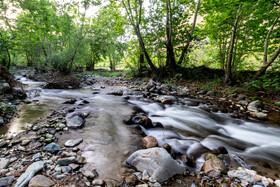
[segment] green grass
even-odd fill
[[[123,75],[124,74],[129,75],[130,73],[130,71],[128,70],[118,70],[114,72],[113,72],[109,70],[105,70],[101,69],[102,70],[96,70],[88,72],[86,73],[94,75],[98,75],[106,77],[119,77]]]

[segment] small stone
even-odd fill
[[[257,112],[256,115],[257,118],[262,120],[267,119],[267,114],[266,114],[262,112]]]
[[[53,153],[55,153],[59,151],[60,149],[59,145],[58,145],[54,143],[51,143],[49,144],[42,150],[47,151]]]
[[[64,173],[68,173],[73,169],[69,166],[62,166],[61,169],[62,167],[62,172]]]
[[[280,180],[277,180],[273,183],[278,187],[280,187]]]
[[[29,144],[30,142],[30,140],[23,140],[21,144],[23,146],[25,146]]]
[[[64,178],[65,177],[67,176],[63,174],[59,175],[56,175],[56,179],[58,179],[59,180]]]
[[[61,122],[58,126],[58,127],[63,129],[64,127],[65,129],[66,125],[62,123]]]
[[[0,141],[0,148],[4,147],[8,144],[7,143],[6,141],[2,141],[1,143]]]
[[[14,180],[14,176],[10,176],[8,177],[4,177],[0,178],[0,187],[2,187],[11,186]]]
[[[39,130],[38,126],[33,126],[32,129],[34,131],[38,131]]]
[[[90,182],[85,182],[86,186],[90,186],[91,185]]]
[[[5,169],[7,168],[10,162],[10,160],[5,158],[0,158],[0,170]]]
[[[142,178],[142,173],[140,172],[136,172],[134,173],[133,174],[138,178],[139,182]]]
[[[142,144],[143,148],[147,149],[150,148],[156,147],[158,146],[158,142],[156,138],[152,136],[147,136],[142,139]]]
[[[54,170],[56,172],[61,173],[62,171],[62,167],[61,167],[58,165],[57,165]]]
[[[78,145],[83,142],[83,139],[77,139],[75,140],[70,140],[66,141],[64,145],[67,147],[74,147]]]
[[[172,148],[171,147],[168,143],[166,143],[162,145],[162,149],[163,148],[169,153],[171,153]]]
[[[88,170],[85,170],[81,172],[83,173],[83,174],[86,178],[93,179],[97,176],[92,172]]]
[[[129,176],[125,178],[126,185],[129,186],[135,186],[135,184],[136,184],[138,179],[137,178],[136,176],[132,174],[132,175]]]
[[[148,172],[146,171],[148,170],[144,170],[142,174],[142,180],[149,180],[150,177]]]
[[[69,165],[72,169],[73,171],[78,169],[80,166],[77,164],[69,164]]]
[[[51,134],[47,134],[45,135],[46,139],[52,139],[53,137],[53,135]]]
[[[33,155],[32,160],[33,161],[37,159],[38,159],[42,158],[42,154],[40,153],[35,153],[37,154]]]
[[[96,179],[92,181],[92,185],[95,186],[103,186],[105,182],[104,181],[99,179],[100,180]]]
[[[68,166],[69,164],[77,162],[77,159],[74,157],[67,157],[69,158],[65,158],[59,159],[58,158],[57,163],[62,166]]]
[[[43,175],[37,175],[31,179],[29,183],[29,187],[50,187],[54,185],[55,184],[52,180],[47,177]]]

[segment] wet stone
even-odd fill
[[[2,169],[6,169],[8,166],[10,162],[10,160],[5,158],[0,158],[0,171]]]
[[[73,169],[69,166],[62,166],[61,169],[63,173],[68,173]]]
[[[29,144],[30,142],[30,140],[23,140],[21,144],[23,146],[25,146]]]
[[[59,151],[60,149],[59,145],[58,145],[54,143],[51,143],[47,145],[44,149],[44,151],[49,151],[47,152],[55,153]]]
[[[67,126],[70,128],[80,128],[84,125],[85,121],[84,116],[82,113],[69,113],[71,114],[67,114],[66,119]]]
[[[74,147],[78,145],[83,142],[83,139],[78,139],[76,140],[70,140],[66,141],[64,145],[67,147]]]
[[[40,161],[36,162],[32,164],[26,169],[25,173],[24,173],[18,178],[16,183],[15,186],[16,187],[22,187],[26,186],[33,177],[38,171],[42,170],[45,164],[45,162],[43,161]]]
[[[7,143],[6,141],[2,141],[1,143],[0,141],[0,148],[4,147],[8,144]]]
[[[55,184],[52,180],[47,177],[43,175],[37,175],[31,179],[29,183],[29,187],[50,187],[54,185]]]
[[[11,186],[11,184],[12,184],[14,180],[14,176],[10,176],[8,177],[4,177],[0,178],[0,187],[4,187]]]
[[[77,162],[77,159],[74,157],[67,157],[69,158],[65,158],[59,159],[58,158],[57,163],[62,166],[68,166],[69,164]]]

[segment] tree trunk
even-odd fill
[[[237,28],[240,17],[240,14],[242,13],[238,13],[237,18],[236,18],[232,32],[232,34],[230,42],[230,47],[228,59],[227,61],[226,72],[225,71],[226,75],[224,81],[225,84],[227,84],[231,82],[231,70],[233,54],[235,39]],[[242,5],[240,5],[239,8],[240,11]]]
[[[141,53],[139,59],[139,74],[142,75],[143,71],[144,60],[144,56],[143,53]]]
[[[267,54],[268,48],[269,38],[273,30],[273,29],[277,22],[279,18],[279,15],[274,21],[266,37],[264,51],[263,63],[262,67],[258,70],[256,74],[253,78],[252,81],[259,79],[257,78],[265,74],[266,69],[268,68],[270,64],[274,62],[275,58],[276,59],[280,52],[280,45],[278,48],[269,60],[268,62],[267,59]]]
[[[184,59],[186,53],[189,47],[192,40],[192,36],[195,28],[197,18],[200,4],[200,0],[198,0],[195,14],[193,24],[191,31],[191,32],[188,38],[187,43],[183,49],[181,53],[180,60],[179,58],[178,64],[181,65]]]
[[[128,5],[122,0],[122,3],[126,11],[129,18],[130,22],[134,29],[134,31],[136,35],[139,42],[139,45],[149,65],[153,72],[156,72],[157,70],[153,63],[152,62],[148,53],[147,53],[145,45],[140,31],[140,26],[139,26],[141,21],[142,7],[142,0],[139,0],[140,9],[139,12],[139,17],[134,20],[134,19],[131,6],[130,7],[130,2],[131,1],[127,0]]]
[[[11,57],[10,53],[8,49],[6,49],[6,50],[8,57],[8,61],[7,68],[9,71],[11,64]]]
[[[176,62],[174,52],[172,41],[172,13],[170,0],[166,0],[166,28],[167,44],[166,43],[167,51],[167,55],[166,64],[171,71],[174,71],[176,68]]]
[[[275,60],[279,55],[280,53],[280,45],[268,61],[262,65],[262,67],[258,70],[256,74],[252,80],[253,81],[257,79],[259,77],[265,74],[265,73],[267,69]]]

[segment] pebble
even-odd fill
[[[64,145],[67,147],[74,147],[78,145],[83,142],[83,139],[77,139],[75,140],[70,140],[66,141]]]
[[[0,178],[0,187],[11,186],[11,184],[12,184],[14,180],[14,176],[9,176],[11,177],[4,177]]]
[[[65,158],[59,159],[58,158],[57,163],[62,166],[68,166],[69,164],[77,162],[77,159],[74,157],[67,157],[69,158]]]
[[[31,179],[29,183],[29,186],[27,187],[50,187],[54,185],[55,184],[52,180],[47,177],[43,175],[37,175]]]
[[[103,186],[104,185],[104,181],[99,179],[96,179],[92,181],[92,185],[95,186]]]
[[[0,170],[5,169],[7,168],[10,162],[10,160],[5,158],[0,158]]]
[[[56,179],[60,180],[61,179],[67,176],[63,174],[60,175],[56,175]]]
[[[62,166],[61,168],[63,173],[68,173],[72,171],[72,168],[69,166]]]
[[[23,140],[21,144],[23,146],[25,146],[29,144],[30,142],[30,140]]]
[[[53,153],[58,152],[60,149],[59,145],[58,145],[54,143],[51,143],[49,144],[42,150],[47,151]]]
[[[88,170],[84,170],[83,172],[82,170],[83,175],[88,178],[90,179],[94,179],[96,176],[94,173]]]

